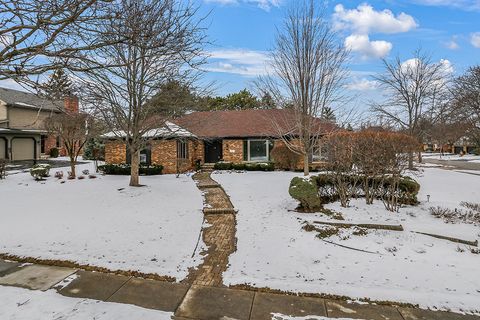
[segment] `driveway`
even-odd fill
[[[439,165],[451,167],[451,169],[462,170],[479,170],[480,172],[480,163],[470,162],[466,160],[446,160],[430,159],[426,157],[423,160],[424,163],[440,164]]]

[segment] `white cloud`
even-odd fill
[[[377,11],[371,6],[365,3],[360,5],[355,9],[345,9],[343,5],[339,4],[335,6],[333,17],[335,24],[337,28],[352,30],[354,33],[361,34],[382,33],[389,34],[406,32],[416,28],[418,25],[413,17],[403,12],[395,16],[390,10],[386,9],[382,11]]]
[[[369,80],[365,78],[361,78],[363,79],[354,79],[354,81],[346,85],[347,89],[351,90],[360,91],[367,91],[374,90],[378,88],[378,82],[373,80]]]
[[[345,47],[353,52],[359,53],[363,59],[376,58],[382,58],[388,55],[392,48],[392,43],[385,41],[371,41],[368,35],[352,34],[345,39]]]
[[[445,47],[451,50],[456,50],[460,48],[460,47],[456,40],[454,39],[453,39],[449,41],[444,43]]]
[[[271,11],[269,10],[273,7],[279,7],[281,4],[282,0],[204,0],[205,2],[210,3],[216,3],[222,5],[238,5],[242,3],[253,4],[266,11]]]
[[[440,80],[440,84],[444,84],[445,79],[447,79],[454,73],[454,68],[452,64],[449,60],[445,59],[440,59],[436,64],[441,66],[442,77],[444,80]],[[407,69],[404,71],[408,71],[411,68],[413,71],[420,62],[420,60],[416,58],[412,58],[407,60],[402,63],[402,68],[403,68]]]
[[[471,36],[470,41],[473,46],[477,48],[480,48],[480,32],[478,32],[471,34]]]
[[[267,52],[242,49],[229,49],[225,50],[217,50],[208,52],[209,58],[209,62],[205,68],[206,71],[217,72],[237,74],[245,76],[255,76],[267,74],[270,59]]]

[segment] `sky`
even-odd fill
[[[357,103],[364,104],[371,100],[378,99],[381,93],[371,76],[383,71],[381,58],[392,59],[399,56],[402,61],[412,58],[414,51],[420,48],[432,57],[433,62],[443,62],[452,75],[461,74],[471,65],[480,64],[480,0],[426,0],[346,1],[327,1],[326,16],[332,25],[339,33],[339,39],[351,52],[349,67],[351,73],[348,82],[348,90],[357,97]],[[207,50],[210,56],[208,64],[204,68],[208,71],[204,79],[216,82],[216,94],[223,95],[244,89],[254,89],[253,80],[267,71],[268,53],[274,46],[276,26],[280,27],[289,7],[293,5],[295,0],[197,0],[201,8],[201,14],[207,15],[208,36],[213,45]]]
[[[453,76],[461,74],[471,65],[480,64],[480,0],[441,0],[333,1],[326,1],[325,17],[339,33],[339,39],[351,52],[349,67],[351,73],[347,88],[356,97],[355,104],[365,107],[369,101],[379,99],[381,95],[378,85],[371,77],[382,70],[381,58],[391,59],[397,56],[406,61],[411,58],[416,49],[421,48],[432,56],[433,61],[442,61]],[[269,52],[274,46],[276,27],[280,27],[289,7],[299,0],[193,0],[199,7],[199,17],[206,17],[204,22],[211,45],[206,48],[209,58],[205,70],[204,83],[214,82],[215,94],[224,95],[238,91],[244,88],[254,90],[253,80],[266,72],[269,59]],[[14,88],[18,86],[11,82],[1,82],[0,85]]]

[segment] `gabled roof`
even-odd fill
[[[13,106],[24,108],[41,109],[47,111],[62,111],[64,106],[63,105],[63,101],[55,101],[55,102],[45,98],[43,98],[35,94],[12,89],[4,88],[0,87],[0,100],[4,102],[8,105]]]
[[[201,138],[238,138],[247,137],[251,138],[272,137],[278,137],[282,135],[295,134],[295,119],[293,114],[290,110],[284,109],[253,109],[249,110],[229,111],[218,111],[196,112],[189,114],[175,120],[175,123],[191,132]],[[315,122],[321,132],[329,132],[335,130],[337,125],[315,118]]]
[[[183,138],[196,137],[192,133],[185,129],[171,122],[167,121],[164,126],[159,128],[149,130],[142,136],[145,138]],[[125,131],[120,130],[118,131],[114,131],[103,134],[101,138],[108,138],[106,139],[115,138],[122,138],[126,137]]]

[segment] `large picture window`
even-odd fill
[[[261,140],[253,139],[244,141],[244,160],[254,162],[264,162],[269,161],[269,157],[270,151],[273,147],[273,143],[269,140]]]

